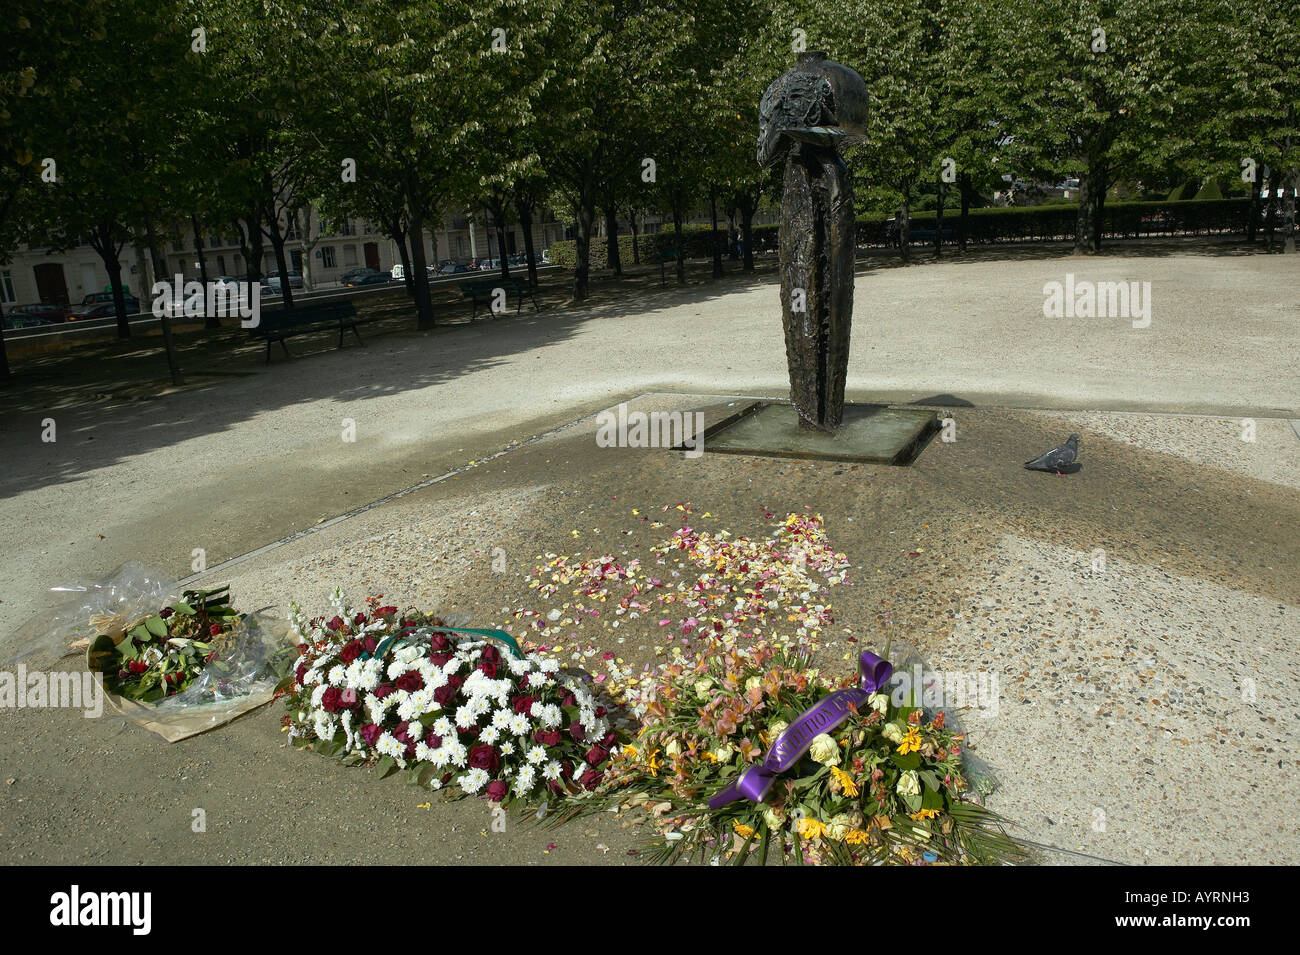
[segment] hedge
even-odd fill
[[[1104,238],[1129,238],[1155,235],[1245,233],[1249,214],[1248,198],[1204,200],[1110,201],[1103,210]],[[1076,203],[1020,207],[993,207],[970,209],[967,222],[967,241],[985,243],[1067,240],[1074,238],[1077,221]],[[864,247],[889,245],[889,228],[893,217],[864,217],[857,220],[857,244]],[[657,263],[662,252],[675,248],[675,232],[671,229],[637,236],[642,263]],[[687,226],[683,228],[684,253],[687,258],[705,258],[711,255],[708,226]],[[754,252],[777,250],[780,226],[774,224],[753,227]],[[570,239],[550,243],[551,262],[567,269],[576,263],[576,246]],[[932,244],[934,238],[918,239],[915,232],[937,228],[937,216],[929,213],[910,216],[911,244]],[[607,267],[607,247],[604,238],[592,237],[589,265],[594,269]],[[944,229],[952,232],[944,241],[954,244],[960,218],[958,209],[945,210]],[[625,265],[632,262],[632,235],[620,234],[620,255]],[[720,240],[726,243],[725,231],[719,230]]]

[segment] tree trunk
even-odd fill
[[[945,194],[944,182],[940,179],[938,183],[937,190],[936,226],[935,235],[935,255],[937,259],[942,256],[942,237]]]
[[[206,264],[206,255],[199,221],[196,214],[191,214],[192,227],[200,273],[200,280],[206,290],[209,281]],[[221,327],[219,318],[214,315],[208,315],[205,310],[204,323],[204,329],[217,329]]]
[[[1286,174],[1282,178],[1284,191],[1283,202],[1283,211],[1285,240],[1284,245],[1284,253],[1294,254],[1296,250],[1295,232],[1296,218],[1296,190],[1300,182],[1300,170],[1293,166],[1288,169]]]
[[[712,275],[715,279],[723,276],[722,249],[719,234],[716,195],[716,187],[710,186],[711,225],[710,244],[712,256]]]
[[[970,201],[971,185],[970,173],[959,173],[960,209],[958,236],[959,251],[965,253],[967,246],[967,231]]]
[[[434,317],[429,284],[427,279],[423,229],[423,216],[419,209],[418,203],[411,201],[408,207],[408,231],[410,240],[411,268],[417,316],[417,327],[421,330],[431,330],[434,326]]]
[[[1093,254],[1101,253],[1104,228],[1104,217],[1108,172],[1107,168],[1104,164],[1100,167],[1094,191],[1094,206],[1092,226],[1092,238],[1091,247]]]
[[[503,280],[508,280],[510,276],[507,250],[506,245],[506,228],[505,201],[500,197],[495,197],[490,208],[496,233],[501,276]]]
[[[754,272],[753,234],[752,225],[756,204],[755,198],[746,190],[737,197],[737,203],[741,216],[742,268],[744,272]]]
[[[1257,225],[1259,217],[1259,211],[1261,207],[1259,178],[1258,174],[1250,185],[1250,201],[1248,207],[1248,219],[1246,227],[1246,240],[1248,244],[1254,245],[1257,235]]]
[[[618,241],[619,230],[615,205],[611,204],[604,207],[604,216],[607,246],[607,263],[615,276],[622,276],[621,256]]]
[[[910,262],[910,182],[904,184],[902,191],[902,201],[899,211],[899,228],[898,233],[899,237],[901,258],[904,263]]]
[[[516,210],[523,236],[528,285],[532,288],[538,288],[537,271],[535,257],[535,248],[533,238],[532,203],[521,195],[516,197]]]
[[[406,231],[401,229],[394,229],[392,235],[398,247],[399,255],[403,268],[404,286],[408,295],[413,298],[415,282]]]
[[[682,203],[675,198],[673,203],[674,235],[676,255],[676,276],[677,284],[682,285],[686,284],[684,260],[684,245],[682,227],[683,218]]]
[[[579,200],[576,212],[577,235],[575,242],[576,258],[574,274],[574,301],[585,301],[589,295],[590,257],[590,244],[595,213],[594,200],[585,194]]]
[[[177,358],[169,310],[164,309],[160,319],[166,357],[173,386],[182,386],[184,381]],[[166,270],[165,264],[161,255],[157,236],[151,215],[145,214],[146,235],[155,281],[163,281]],[[119,288],[115,293],[115,299],[123,299],[122,294]],[[183,289],[174,291],[183,298]],[[120,310],[124,309],[124,305],[119,305]]]
[[[248,216],[244,217],[239,227],[241,242],[241,252],[245,257],[247,281],[260,283],[262,276],[262,264],[264,245],[261,223],[260,202],[253,209]]]
[[[1093,227],[1092,220],[1094,208],[1093,192],[1094,187],[1091,170],[1087,170],[1080,177],[1074,249],[1075,254],[1089,254]]]
[[[629,208],[629,216],[630,228],[633,240],[632,247],[633,265],[640,265],[639,240],[639,232],[635,208]]]
[[[114,295],[115,313],[119,340],[125,340],[131,337],[130,329],[126,314],[124,297],[121,288],[121,266],[118,247],[115,241],[114,229],[112,223],[101,223],[94,228],[91,243],[104,265]],[[142,287],[140,298],[143,305],[145,291]],[[145,276],[141,274],[141,281],[145,281]]]
[[[291,285],[285,252],[285,240],[273,202],[268,202],[266,213],[268,227],[267,231],[272,244],[277,268],[280,278],[280,290],[282,298],[282,309],[291,311],[294,307]]]

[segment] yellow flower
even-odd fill
[[[747,839],[754,835],[754,829],[737,821],[733,822],[733,830],[742,838]]]
[[[919,731],[914,725],[908,731],[897,749],[899,753],[905,755],[911,752],[919,751],[921,747],[921,739]]]
[[[836,767],[831,767],[831,775],[842,787],[844,795],[854,797],[859,795],[859,789],[853,777],[848,773]]]
[[[939,814],[939,810],[933,809],[923,809],[910,815],[912,819],[920,821],[936,818]]]
[[[623,746],[622,752],[624,756],[634,759],[638,756],[639,752],[638,748],[635,745],[627,744]]]
[[[825,824],[811,817],[805,817],[797,823],[797,831],[803,838],[812,839],[820,838],[825,833],[826,829]]]
[[[844,841],[851,845],[858,845],[867,843],[870,837],[869,832],[859,829],[852,829],[846,835]]]
[[[646,759],[647,766],[652,776],[657,778],[657,772],[662,764],[661,761],[656,758],[660,751],[656,749],[648,753]]]

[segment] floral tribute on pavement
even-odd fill
[[[963,759],[963,736],[947,727],[942,711],[931,717],[920,707],[895,704],[887,689],[890,664],[870,653],[862,653],[860,677],[835,683],[809,665],[805,651],[760,642],[745,648],[714,644],[683,661],[666,665],[640,687],[635,708],[645,722],[636,741],[619,751],[600,794],[605,806],[647,808],[660,832],[649,853],[656,862],[683,859],[741,864],[751,859],[763,865],[773,853],[816,864],[982,864],[1015,861],[1025,853],[1002,829],[1002,819],[979,803],[973,778]]]
[[[281,688],[289,711],[283,722],[295,744],[356,764],[373,765],[381,776],[403,769],[417,784],[455,796],[480,795],[497,802],[587,794],[602,783],[610,755],[620,740],[613,715],[594,691],[587,673],[562,668],[556,659],[523,651],[507,633],[453,628],[434,615],[380,604],[381,597],[368,598],[365,608],[355,608],[338,588],[331,596],[333,614],[308,621],[297,604],[291,604],[290,623],[300,644],[301,660]]]

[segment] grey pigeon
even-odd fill
[[[1040,456],[1024,464],[1024,468],[1061,474],[1063,470],[1075,462],[1078,450],[1079,434],[1071,434],[1065,444],[1054,448]]]

